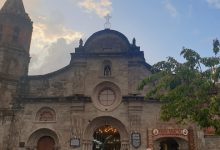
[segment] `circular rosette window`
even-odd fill
[[[121,93],[119,87],[113,83],[109,82],[102,82],[95,87],[93,97],[92,99],[95,106],[99,109],[103,111],[110,111],[116,108],[121,102]]]

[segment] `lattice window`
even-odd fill
[[[105,106],[109,106],[113,104],[114,103],[116,98],[115,94],[112,90],[108,88],[109,89],[105,89],[100,92],[99,96],[99,100],[101,104]]]

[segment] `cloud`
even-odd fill
[[[170,0],[165,0],[164,5],[169,14],[173,17],[176,17],[178,14],[178,12],[176,8],[171,2]]]
[[[65,39],[61,38],[55,42],[50,45],[50,46],[43,49],[47,51],[47,55],[42,59],[44,59],[44,63],[39,65],[38,63],[40,63],[42,58],[43,57],[39,57],[39,55],[32,55],[33,57],[31,58],[33,63],[30,64],[31,70],[31,74],[43,74],[55,71],[65,66],[69,63],[70,59],[70,54],[77,45],[78,44],[75,40],[75,42],[68,43]],[[39,67],[40,66],[42,67]]]
[[[65,56],[69,56],[70,51],[68,51],[69,47],[74,41],[78,41],[83,35],[82,33],[74,31],[65,27],[66,26],[58,25],[54,25],[51,29],[48,24],[36,23],[34,26],[31,48],[31,56],[32,58],[30,64],[30,74],[42,74],[48,73],[66,65],[66,61],[70,61],[70,58]],[[70,48],[73,52],[74,47]],[[56,28],[57,32],[53,32]],[[68,58],[68,60],[64,61],[64,59]],[[58,58],[57,60],[55,59],[53,58]],[[56,61],[59,60],[59,63]]]
[[[220,0],[207,0],[207,1],[210,5],[216,7],[214,8],[220,9]]]
[[[5,1],[6,0],[0,0],[0,7],[2,7]]]
[[[44,73],[42,74],[48,73],[55,70],[55,65],[57,70],[58,69],[59,69],[67,64],[66,61],[69,61],[69,59],[65,61],[64,62],[64,58],[67,59],[69,55],[70,52],[68,51],[67,50],[72,42],[77,41],[83,36],[83,33],[74,30],[66,27],[64,24],[65,20],[64,17],[61,12],[57,11],[52,11],[51,14],[40,15],[36,17],[32,17],[35,19],[33,26],[33,31],[31,49],[30,53],[32,58],[30,64],[30,74],[35,74]],[[58,58],[59,56],[59,63],[56,62],[58,61],[52,58]],[[63,46],[59,46],[59,45],[59,44]],[[54,17],[49,17],[52,16]]]
[[[73,41],[82,37],[82,33],[74,31],[65,27],[66,26],[60,25],[53,25],[53,27],[49,26],[47,25],[49,24],[38,23],[36,23],[33,25],[34,27],[33,33],[32,40],[37,47],[40,48],[44,48],[44,47],[49,45],[55,42],[59,39],[62,38],[64,39],[69,43]],[[53,31],[56,30],[56,32]]]
[[[73,42],[79,41],[78,40],[83,37],[83,33],[79,32],[67,27],[65,24],[65,16],[58,10],[52,10],[48,13],[43,14],[41,10],[37,10],[33,8],[36,8],[31,3],[27,3],[29,9],[32,8],[30,15],[34,23],[33,26],[33,33],[32,38],[31,49],[30,53],[31,57],[32,58],[30,62],[29,73],[32,74],[44,74],[59,69],[64,66],[70,61],[69,55],[70,51],[68,51]],[[39,0],[36,4],[41,5]],[[72,47],[71,50],[74,51],[74,47]],[[55,59],[53,58],[58,58],[57,60]],[[56,62],[59,60],[59,63]]]
[[[112,7],[112,2],[109,0],[80,0],[80,2],[78,2],[78,5],[82,8],[86,10],[88,12],[95,12],[98,16],[102,17],[108,15],[106,14],[110,14]]]

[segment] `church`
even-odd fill
[[[151,66],[145,60],[143,51],[136,44],[135,39],[129,41],[125,35],[109,28],[95,32],[86,41],[80,40],[79,45],[71,55],[70,63],[66,66],[56,71],[43,75],[38,75],[32,76],[28,75],[30,57],[29,53],[33,27],[33,23],[25,10],[22,0],[7,0],[0,11],[0,150],[220,150],[220,137],[215,135],[211,129],[201,129],[194,124],[178,125],[174,121],[166,122],[160,121],[160,112],[161,102],[156,100],[148,100],[144,99],[144,94],[149,87],[145,87],[145,91],[137,91],[137,87],[140,81],[146,77],[151,75]]]

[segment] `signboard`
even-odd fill
[[[80,147],[80,139],[78,138],[72,138],[70,141],[70,146],[75,147]]]
[[[188,130],[186,129],[154,129],[152,132],[154,136],[163,135],[176,135],[183,136],[181,135],[186,136],[188,135]]]
[[[136,148],[140,147],[141,143],[141,137],[140,133],[132,133],[131,135],[131,139],[132,145],[135,149]]]

